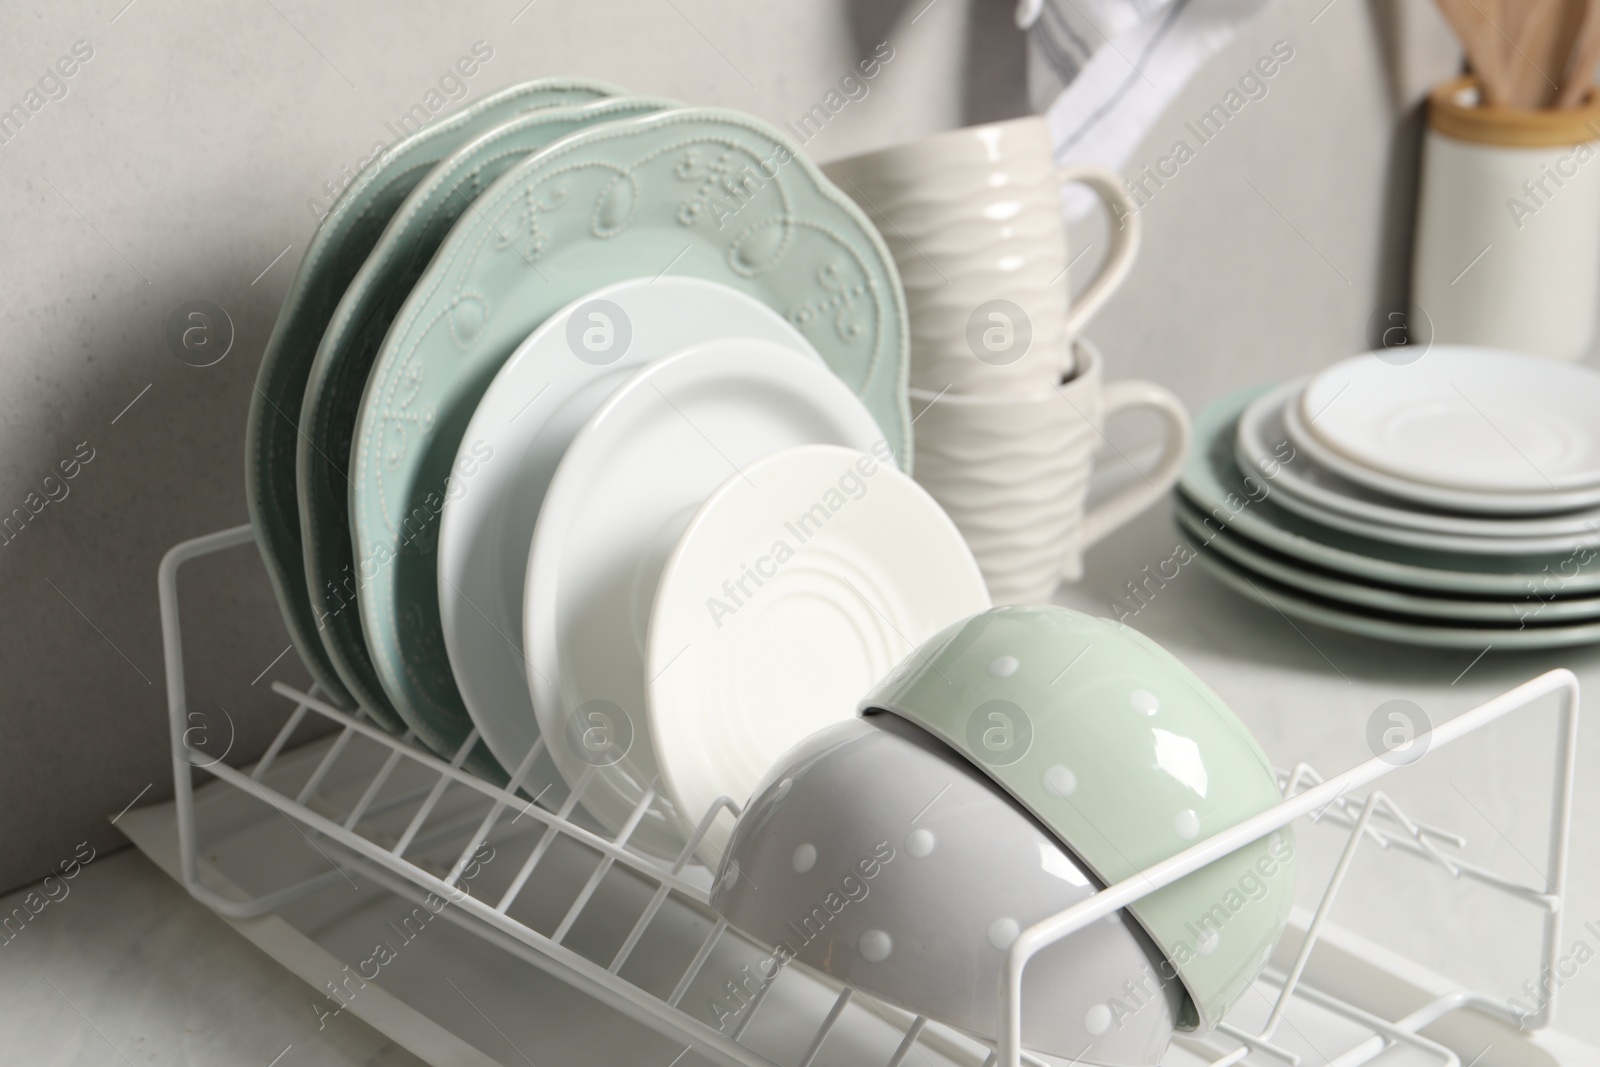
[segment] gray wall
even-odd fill
[[[56,495],[0,552],[0,680],[0,888],[34,880],[86,838],[103,850],[120,841],[105,817],[171,792],[154,573],[161,554],[174,541],[245,521],[241,483],[243,422],[259,355],[315,220],[306,205],[479,39],[495,53],[470,84],[472,96],[526,77],[576,72],[692,102],[737,106],[777,123],[806,111],[873,43],[889,39],[897,53],[866,99],[852,104],[809,147],[820,160],[1020,109],[1021,70],[1005,0],[742,5],[706,0],[576,4],[564,0],[314,4],[304,0],[66,2],[0,14],[0,107],[20,101],[81,40],[94,53],[18,133],[0,146],[0,201],[9,204],[0,249],[0,515]],[[1457,62],[1425,0],[1338,0],[1312,23],[1321,2],[1280,0],[1199,76],[1135,160],[1154,160],[1185,116],[1202,110],[1274,39],[1290,39],[1297,57],[1252,107],[1146,209],[1147,246],[1131,280],[1093,329],[1117,374],[1159,378],[1196,403],[1243,381],[1284,376],[1360,348],[1367,317],[1403,276],[1419,90]],[[239,731],[230,758],[251,759],[270,731],[271,679],[306,680],[292,654],[269,666],[288,644],[254,553],[243,549],[192,567],[185,602],[191,693],[225,708]],[[197,369],[174,358],[162,337],[168,312],[191,298],[221,304],[237,328],[232,351],[217,365]],[[94,457],[69,481],[44,481],[86,445]]]

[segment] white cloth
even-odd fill
[[[1092,162],[1121,172],[1134,151],[1197,70],[1232,39],[1238,27],[1259,12],[1269,0],[1022,0],[1018,13],[1019,24],[1036,15],[1029,26],[1029,94],[1036,110],[1044,111],[1055,139],[1057,164]],[[1095,197],[1076,189],[1064,199],[1069,218],[1080,218],[1096,204]]]

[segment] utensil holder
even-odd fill
[[[1591,346],[1600,288],[1600,94],[1592,93],[1577,109],[1523,110],[1483,105],[1475,81],[1466,77],[1437,87],[1430,97],[1423,151],[1411,287],[1416,329],[1429,330],[1434,341],[1508,348],[1565,360],[1578,360]]]

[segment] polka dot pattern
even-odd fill
[[[1191,809],[1186,809],[1177,813],[1173,821],[1174,832],[1183,840],[1193,840],[1199,832],[1199,819],[1197,813]]]
[[[1058,764],[1048,768],[1043,775],[1042,784],[1045,791],[1050,795],[1057,798],[1065,798],[1069,796],[1075,791],[1077,784],[1075,775],[1070,769]]]
[[[884,962],[892,954],[893,943],[889,934],[880,929],[872,929],[863,933],[858,941],[858,951],[865,960],[872,963]]]

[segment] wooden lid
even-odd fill
[[[1580,106],[1566,109],[1522,109],[1484,105],[1478,84],[1469,76],[1436,86],[1429,98],[1428,115],[1430,127],[1441,134],[1459,140],[1508,147],[1550,147],[1579,144],[1600,139],[1600,94],[1591,89]]]

